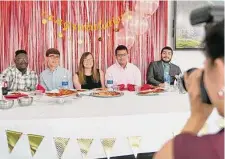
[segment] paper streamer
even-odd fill
[[[18,141],[23,133],[9,130],[6,130],[7,139],[8,145],[9,153],[11,153]]]
[[[135,158],[137,158],[137,155],[139,151],[141,141],[142,137],[140,136],[134,136],[126,138],[128,139],[129,143],[134,154]]]
[[[104,138],[106,139],[101,139],[101,142],[104,149],[105,153],[107,157],[107,159],[109,159],[114,145],[116,140],[116,138]]]
[[[32,134],[27,134],[29,142],[30,148],[30,149],[32,156],[34,156],[43,139],[45,137],[43,136]]]
[[[61,159],[62,156],[68,143],[70,139],[69,138],[55,137],[54,140],[58,156],[59,159]]]
[[[79,145],[80,149],[83,159],[86,159],[92,143],[93,141],[93,139],[89,139],[81,138],[79,139],[77,139],[77,141]]]

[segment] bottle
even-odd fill
[[[62,88],[64,89],[68,89],[69,87],[69,83],[68,78],[65,74],[62,80]]]
[[[177,87],[180,94],[184,94],[185,93],[185,89],[182,83],[182,75],[181,74],[176,77],[177,81]]]
[[[1,81],[2,85],[2,93],[3,95],[7,95],[8,93],[8,83],[5,77],[6,76],[2,76],[2,83]]]
[[[107,85],[108,90],[111,91],[113,90],[113,83],[114,85],[113,80],[113,76],[111,75],[109,75],[106,83]]]
[[[170,74],[169,76],[168,74],[164,76],[165,90],[169,91],[170,87]]]

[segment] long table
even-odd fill
[[[57,154],[53,139],[55,137],[70,138],[69,142],[61,159],[81,159],[82,157],[77,141],[78,138],[92,138],[93,142],[88,153],[88,158],[99,158],[106,157],[104,150],[101,143],[101,139],[108,138],[117,138],[110,156],[128,155],[133,153],[127,137],[136,136],[140,136],[141,140],[140,147],[138,151],[140,153],[157,151],[164,143],[178,133],[185,123],[190,114],[190,108],[187,94],[180,94],[175,92],[171,93],[163,93],[158,96],[138,96],[133,92],[125,92],[124,96],[116,98],[101,98],[86,96],[77,99],[67,98],[64,104],[60,104],[56,103],[56,99],[44,96],[39,101],[35,101],[32,106],[24,107],[19,107],[16,102],[14,108],[7,110],[0,110],[0,159],[28,159],[32,158],[29,145],[27,134],[36,134],[44,136],[44,138],[36,153],[33,157],[35,159],[57,159]],[[7,138],[5,131],[10,130],[24,133],[11,153],[8,152]],[[220,118],[215,110],[207,122],[207,133],[213,133],[219,130],[218,121]]]

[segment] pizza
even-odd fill
[[[64,89],[60,89],[58,93],[46,93],[47,96],[54,97],[68,96],[69,95],[76,94],[77,92],[78,91]]]
[[[107,88],[94,88],[96,89],[92,89],[95,91],[107,91]]]
[[[110,97],[122,95],[121,94],[120,92],[112,91],[100,91],[98,92],[93,93],[94,96],[105,97]]]
[[[77,92],[83,92],[88,91],[88,89],[78,89]]]
[[[156,87],[156,88],[142,91],[138,92],[138,94],[143,95],[151,94],[155,94],[164,92],[164,89],[162,88]]]

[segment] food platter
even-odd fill
[[[89,91],[88,89],[77,89],[76,91],[79,93]]]
[[[124,93],[115,91],[100,91],[96,92],[93,92],[91,95],[94,97],[105,98],[109,98],[120,97],[124,95]]]
[[[77,94],[77,91],[73,90],[61,89],[57,92],[48,92],[47,91],[46,96],[54,98],[62,98],[72,96]]]
[[[139,96],[155,96],[160,94],[164,92],[164,89],[160,88],[154,88],[156,89],[152,89],[141,91],[140,91],[136,94]]]
[[[105,88],[97,88],[93,89],[93,91],[107,91],[109,89]]]

